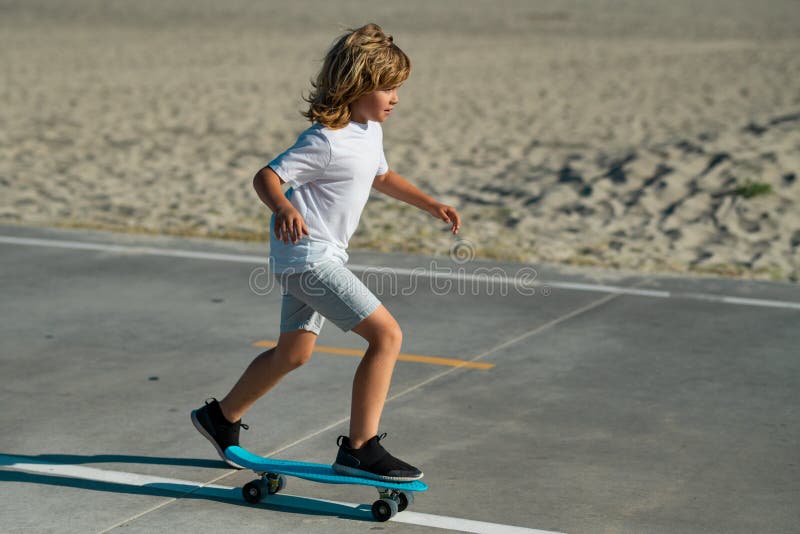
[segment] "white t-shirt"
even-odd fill
[[[346,127],[334,130],[317,123],[301,133],[294,145],[272,160],[268,166],[292,187],[284,194],[304,219],[309,233],[295,244],[291,240],[286,244],[275,236],[274,228],[275,218],[273,213],[270,222],[270,268],[276,273],[305,271],[324,259],[335,259],[343,265],[349,260],[346,251],[350,238],[356,229],[363,209],[368,199],[375,176],[386,173],[388,168],[383,149],[381,123],[370,121],[366,124],[351,121]]]

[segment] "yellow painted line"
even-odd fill
[[[493,368],[495,364],[483,362],[473,362],[455,359],[435,357],[426,355],[406,354],[401,353],[398,358],[400,360],[437,365],[457,367],[462,367],[486,370]],[[336,347],[314,346],[314,352],[318,352],[358,357],[363,357],[364,350],[345,349]],[[269,340],[261,340],[253,343],[253,347],[262,347],[267,348],[276,346],[277,342]]]

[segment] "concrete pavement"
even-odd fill
[[[370,488],[320,485],[291,478],[285,494],[257,507],[242,502],[238,490],[253,474],[226,469],[189,421],[188,413],[209,396],[221,397],[260,349],[255,343],[278,339],[281,294],[258,287],[267,245],[196,239],[124,235],[92,231],[0,226],[0,370],[4,379],[0,394],[0,532],[153,532],[364,532],[378,528],[395,532],[510,531],[511,526],[549,532],[792,532],[800,522],[798,443],[800,439],[800,285],[720,279],[672,277],[496,262],[436,260],[453,274],[430,276],[431,257],[353,251],[349,262],[397,318],[404,330],[403,354],[494,364],[481,369],[417,361],[399,361],[383,420],[387,448],[423,468],[430,487],[398,521],[377,525],[360,506],[375,499]],[[347,431],[350,385],[358,358],[321,351],[248,412],[241,444],[258,453],[324,463],[334,460],[336,436]],[[366,342],[326,322],[317,345],[363,351]],[[370,266],[392,267],[400,289],[378,288],[379,278],[369,279]],[[473,274],[478,268],[500,270],[509,277],[489,285]],[[474,280],[478,292],[431,284]],[[535,269],[535,285],[512,286]]]

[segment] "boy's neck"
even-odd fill
[[[368,124],[368,120],[367,118],[351,112],[350,122],[355,122],[361,124],[362,126],[366,126]]]

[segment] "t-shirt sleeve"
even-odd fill
[[[375,176],[384,175],[389,169],[384,150],[383,145],[383,132],[380,123],[376,123],[377,130],[378,134],[379,147],[380,151],[380,156],[379,165]]]
[[[309,129],[302,133],[293,146],[286,150],[271,161],[268,166],[286,182],[295,188],[323,177],[331,158],[331,151],[329,142],[323,134],[317,130]]]
[[[383,148],[381,145],[380,157],[380,161],[378,169],[376,175],[382,175],[386,173],[389,169],[387,161],[384,152]]]

